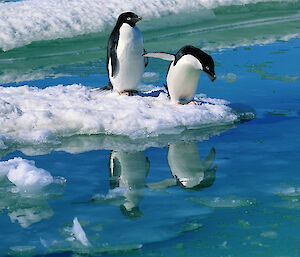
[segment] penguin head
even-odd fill
[[[200,69],[204,71],[213,82],[216,78],[215,72],[214,69],[214,62],[211,56],[207,54],[201,50],[195,47],[190,45],[187,45],[183,47],[176,53],[174,64],[175,66],[177,62],[182,56],[187,55],[191,55],[195,57],[200,63],[202,65],[199,65]]]
[[[132,12],[124,12],[126,13],[122,13],[119,17],[117,23],[120,26],[125,23],[129,24],[132,27],[134,27],[137,22],[143,19],[139,16]]]

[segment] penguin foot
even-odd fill
[[[188,103],[189,104],[200,105],[200,103],[194,100],[193,100]]]
[[[131,96],[138,95],[139,94],[137,90],[125,90],[121,92],[118,94],[123,95]]]
[[[109,81],[107,85],[102,88],[100,88],[94,91],[106,91],[114,89],[113,88],[113,87],[110,81]]]

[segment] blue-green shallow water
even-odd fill
[[[295,56],[299,55],[299,38],[286,42],[279,42],[263,46],[242,47],[231,50],[226,50],[213,54],[217,64],[217,72],[223,74],[232,73],[236,75],[236,80],[230,83],[220,77],[215,84],[199,88],[199,92],[203,92],[211,96],[222,98],[250,105],[257,110],[257,118],[197,144],[202,161],[214,146],[216,154],[213,166],[217,165],[215,182],[210,186],[198,190],[187,190],[178,184],[168,188],[152,190],[146,185],[172,178],[167,159],[168,147],[160,148],[150,148],[141,153],[132,153],[132,159],[141,155],[148,156],[150,163],[149,173],[144,173],[135,185],[140,190],[137,194],[138,210],[131,215],[138,217],[130,218],[121,212],[122,199],[115,202],[105,201],[88,202],[97,194],[106,195],[109,189],[109,165],[110,151],[101,150],[75,154],[59,152],[36,156],[27,156],[17,151],[3,156],[2,161],[18,156],[36,161],[36,166],[46,169],[54,176],[64,176],[67,180],[63,195],[54,199],[47,199],[42,202],[25,204],[25,208],[37,208],[37,215],[41,214],[39,208],[51,214],[46,218],[23,229],[17,222],[10,222],[9,213],[15,208],[14,203],[7,204],[0,214],[1,232],[1,253],[11,252],[10,247],[21,245],[36,246],[41,239],[54,245],[48,249],[36,247],[36,252],[52,251],[71,250],[70,246],[58,245],[65,240],[63,229],[71,224],[75,215],[80,220],[92,244],[128,245],[128,249],[139,247],[135,244],[144,244],[141,249],[129,252],[127,256],[298,256],[300,235],[298,231],[299,221],[299,142],[299,80],[295,80],[299,73]],[[82,252],[74,247],[74,251]],[[72,253],[61,255],[68,256]]]
[[[209,134],[204,130],[194,132],[186,136],[186,144],[179,139],[170,139],[170,145],[159,148],[151,147],[141,152],[112,152],[108,150],[87,150],[92,141],[102,141],[104,136],[88,136],[67,139],[62,151],[51,151],[52,146],[45,145],[39,150],[30,150],[30,146],[14,146],[1,152],[1,161],[19,157],[35,161],[35,166],[49,171],[52,175],[66,177],[66,184],[48,195],[37,199],[26,199],[7,192],[8,181],[0,181],[0,255],[32,256],[44,254],[50,256],[68,256],[86,254],[93,256],[186,256],[300,256],[299,210],[300,188],[299,158],[300,98],[298,58],[300,53],[300,38],[263,45],[244,46],[221,51],[210,50],[216,64],[217,80],[212,84],[204,74],[200,80],[198,92],[237,103],[248,105],[256,110],[256,119],[240,124],[233,128],[213,128]],[[56,69],[55,74],[65,73],[69,75],[35,80],[12,82],[3,86],[16,86],[25,84],[42,88],[59,84],[81,83],[88,86],[100,87],[106,83],[103,57],[95,66],[85,62],[65,72],[67,65]],[[78,218],[92,246],[86,248],[76,241],[69,243],[70,233],[65,228],[70,228],[74,217]],[[173,176],[180,175],[176,170],[181,164],[189,173],[184,174],[202,183],[195,190],[187,189]],[[159,72],[158,79],[152,83],[159,85],[163,84],[167,63],[152,60],[147,70]],[[202,161],[209,155],[212,163],[208,169],[199,169],[199,155]],[[121,181],[109,175],[112,170],[116,176],[121,167],[123,172]],[[208,135],[204,141],[189,141],[198,135]],[[72,143],[82,142],[82,149],[72,151]],[[133,206],[132,211],[125,211],[124,203]],[[126,139],[118,139],[124,145],[129,144]],[[110,188],[115,196],[108,197]],[[127,186],[129,194],[122,196]],[[196,39],[192,32],[189,37]],[[26,61],[21,65],[26,66]]]

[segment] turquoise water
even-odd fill
[[[299,1],[286,3],[271,2],[200,10],[191,14],[180,14],[147,19],[139,25],[144,37],[145,47],[149,52],[157,50],[175,52],[184,44],[192,44],[207,50],[215,60],[217,79],[213,84],[204,74],[200,79],[197,93],[229,101],[235,109],[255,111],[256,117],[250,121],[224,124],[182,131],[167,135],[161,134],[155,137],[131,138],[123,131],[124,135],[93,133],[81,134],[74,128],[75,133],[58,131],[56,137],[18,138],[24,133],[21,127],[12,132],[0,127],[0,147],[1,164],[16,157],[35,161],[33,168],[41,168],[49,172],[56,181],[42,192],[22,195],[6,177],[0,177],[0,256],[27,256],[46,255],[53,256],[76,256],[81,255],[100,256],[299,256],[299,211],[300,187],[299,158],[300,98],[298,58],[300,53],[299,24]],[[0,53],[0,80],[7,96],[13,98],[12,87],[26,86],[44,88],[52,87],[55,94],[57,85],[81,84],[86,87],[100,87],[106,84],[105,57],[106,42],[110,29],[71,38],[35,42]],[[162,86],[169,63],[158,60],[151,60],[144,78],[144,87]],[[75,216],[79,220],[89,242],[87,247],[71,231]],[[0,101],[2,116],[8,103]],[[33,114],[26,119],[35,120]]]

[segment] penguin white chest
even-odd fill
[[[121,27],[119,37],[117,49],[117,66],[118,66],[116,75],[111,80],[115,90],[119,92],[126,90],[131,90],[136,89],[142,77],[144,70],[144,57],[141,55],[144,53],[143,42],[142,36],[140,30],[136,26],[132,27],[125,23]]]
[[[187,100],[185,101],[190,101],[194,98],[196,91],[201,72],[202,68],[201,64],[194,56],[190,55],[185,55],[179,59],[174,67],[174,60],[171,64],[167,77],[167,84],[170,96],[172,102],[177,103],[182,99]]]

